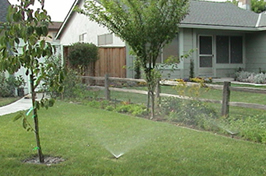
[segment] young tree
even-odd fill
[[[77,11],[88,16],[90,20],[94,21],[108,28],[112,32],[114,33],[129,44],[139,61],[144,71],[148,89],[148,97],[151,97],[151,119],[154,115],[154,97],[156,70],[155,72],[156,61],[162,48],[176,37],[178,30],[178,25],[187,13],[188,4],[188,0],[111,0],[100,0],[96,1],[92,0],[86,0],[83,9],[78,9]]]
[[[55,100],[53,99],[42,98],[39,102],[35,98],[37,87],[42,84],[42,80],[50,78],[48,73],[55,69],[56,65],[51,63],[47,65],[40,61],[40,59],[50,57],[53,55],[55,48],[49,43],[45,41],[45,38],[48,34],[48,26],[51,22],[51,19],[44,7],[44,0],[38,0],[42,7],[34,11],[31,7],[35,2],[35,0],[18,0],[19,4],[17,5],[11,5],[8,12],[7,21],[4,25],[4,29],[0,29],[0,53],[2,56],[0,60],[0,71],[7,71],[12,74],[22,67],[26,70],[25,74],[30,77],[30,82],[32,102],[32,107],[28,113],[29,115],[32,110],[33,115],[34,127],[32,128],[26,117],[21,114],[15,117],[14,121],[23,117],[23,127],[29,131],[34,131],[37,145],[35,149],[39,152],[38,153],[40,163],[44,163],[44,157],[41,146],[39,133],[38,110],[41,106],[47,108],[53,106]],[[49,83],[51,89],[56,89],[62,91],[62,87],[60,84],[62,83],[64,76],[62,71],[52,78],[51,77]],[[20,45],[23,46],[21,50],[17,47]]]

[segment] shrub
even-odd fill
[[[266,144],[266,123],[265,118],[261,118],[258,116],[251,116],[246,118],[240,119],[235,119],[231,117],[230,117],[227,119],[223,120],[223,124],[224,124],[230,129],[237,129],[239,133],[238,135],[243,138],[249,140]]]
[[[116,110],[117,112],[122,113],[126,113],[130,112],[131,108],[130,104],[124,104],[119,106],[116,108]]]
[[[14,77],[16,76],[11,75],[7,78],[2,74],[0,74],[0,97],[11,97],[15,96],[15,90],[21,86],[24,85],[24,80],[22,76]]]
[[[161,109],[159,110],[166,115],[170,121],[177,122],[187,125],[191,125],[200,127],[201,128],[209,130],[211,127],[211,121],[212,119],[216,119],[218,117],[217,114],[213,108],[208,107],[205,103],[195,100],[184,100],[176,98],[171,97],[162,100]]]
[[[147,112],[146,106],[142,105],[140,105],[136,104],[132,106],[132,112],[131,110],[132,115],[137,116],[143,116],[148,115],[148,110]]]
[[[86,104],[91,107],[100,109],[102,106],[101,102],[96,100],[91,100],[93,101],[90,101]]]
[[[250,82],[248,81],[252,79],[251,78],[254,73],[244,71],[240,71],[235,73],[235,77],[236,81],[245,82]]]
[[[163,98],[161,99],[160,110],[160,114],[163,115],[168,115],[166,116],[170,115],[170,113],[175,111],[177,112],[181,110],[182,102],[180,99],[173,97],[166,97],[168,98]]]
[[[98,58],[98,50],[97,46],[92,43],[75,43],[70,46],[68,58],[71,64],[75,67],[81,66],[86,67],[91,63],[94,63]]]
[[[104,108],[109,111],[113,111],[115,108],[113,106],[109,105]]]
[[[266,74],[262,73],[258,73],[260,74],[256,74],[254,77],[254,83],[261,84],[262,84],[266,83]]]

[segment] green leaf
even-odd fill
[[[36,27],[36,32],[38,36],[42,36],[43,33],[42,28],[43,27]]]
[[[62,93],[64,91],[64,87],[63,86],[59,86],[58,91],[58,92]]]
[[[42,40],[40,43],[40,46],[43,50],[45,47],[45,40]]]
[[[19,119],[24,115],[20,112],[21,113],[19,113],[13,118],[13,122],[18,120]]]
[[[42,34],[43,36],[47,36],[48,34],[48,27],[47,26],[43,26],[42,29]]]
[[[49,103],[49,107],[52,107],[54,105],[55,101],[54,99],[51,99],[47,102]]]
[[[28,124],[27,123],[27,119],[25,118],[23,118],[23,122],[22,125],[24,129],[27,129]]]
[[[15,41],[18,45],[20,42],[21,41],[17,38],[15,38]]]
[[[34,30],[34,27],[30,26],[27,28],[27,33],[29,36],[33,34]]]

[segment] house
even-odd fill
[[[119,38],[115,34],[111,34],[109,30],[101,26],[96,23],[91,21],[85,16],[78,13],[74,11],[75,6],[83,7],[84,2],[83,0],[76,0],[71,8],[59,30],[56,36],[56,40],[60,40],[60,44],[62,45],[62,49],[63,53],[62,54],[65,59],[67,65],[68,49],[70,45],[77,42],[81,42],[92,43],[99,47],[99,57],[100,59],[96,62],[95,69],[96,70],[94,74],[96,76],[102,76],[106,73],[110,73],[110,76],[119,77],[126,77],[126,70],[121,68],[128,63],[126,63],[126,44]]]
[[[50,25],[49,23],[48,30],[48,34],[47,36],[49,37],[46,37],[46,41],[53,42],[55,42],[55,37],[59,29],[62,24],[62,22],[55,22],[53,21]]]
[[[189,13],[181,23],[179,32],[173,42],[164,48],[158,62],[162,62],[171,55],[181,56],[193,48],[194,50],[189,59],[183,59],[172,73],[172,69],[165,69],[163,73],[164,77],[177,78],[189,78],[190,65],[191,59],[194,63],[194,70],[195,76],[208,77],[229,77],[233,75],[237,69],[242,68],[248,71],[258,72],[260,70],[266,70],[266,51],[264,47],[266,43],[266,13],[257,14],[249,10],[249,0],[241,0],[240,4],[242,8],[238,7],[231,3],[224,2],[190,1]],[[76,5],[82,8],[84,0],[76,0],[58,32],[55,38],[60,39],[60,43],[66,52],[67,47],[73,43],[78,42],[91,42],[100,47],[112,48],[117,47],[121,47],[126,48],[125,58],[127,66],[132,66],[134,57],[130,56],[128,46],[116,36],[103,27],[91,21],[85,16],[72,11]],[[133,77],[134,73],[132,69],[127,69],[126,77]]]
[[[8,12],[8,8],[10,4],[8,0],[0,0],[0,5],[1,3],[0,10],[0,25],[1,27],[1,23],[6,22],[6,17]]]
[[[227,77],[232,76],[239,67],[251,71],[258,72],[260,68],[266,71],[266,59],[264,47],[266,43],[266,17],[265,13],[257,14],[249,10],[240,8],[231,3],[223,2],[190,1],[190,14],[180,23],[179,42],[179,52],[187,51],[192,48],[197,48],[197,51],[193,53],[192,58],[195,64],[195,70],[196,76]],[[189,61],[187,60],[183,62],[180,77],[189,77]],[[241,5],[248,8],[248,5],[246,5],[244,0]]]

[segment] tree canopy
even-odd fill
[[[30,90],[32,102],[32,107],[27,114],[33,113],[32,118],[34,122],[34,129],[23,112],[16,116],[14,120],[22,119],[23,126],[27,131],[31,131],[35,133],[36,142],[37,146],[35,148],[38,152],[39,160],[42,164],[44,161],[44,157],[41,146],[39,133],[38,110],[41,106],[47,108],[53,106],[54,102],[54,99],[43,98],[40,100],[35,100],[36,91],[37,87],[42,84],[44,80],[50,80],[47,83],[51,89],[55,89],[59,91],[63,90],[62,84],[64,77],[64,73],[62,69],[59,73],[52,78],[50,77],[49,73],[53,71],[57,68],[57,65],[52,63],[48,64],[44,64],[41,60],[50,57],[54,54],[55,48],[51,43],[45,41],[45,38],[48,34],[48,26],[51,22],[51,18],[44,8],[44,0],[40,0],[36,1],[40,3],[42,7],[35,10],[30,7],[35,4],[35,0],[18,0],[19,4],[10,6],[8,11],[7,22],[3,24],[3,28],[0,29],[0,71],[7,71],[12,74],[21,68],[25,68],[25,75],[30,77]]]
[[[260,13],[266,11],[266,2],[263,0],[251,0],[251,10],[257,13]]]
[[[90,20],[94,21],[108,29],[126,42],[132,49],[144,70],[145,76],[147,82],[149,95],[153,98],[155,85],[154,84],[156,60],[160,54],[162,48],[173,40],[176,36],[178,32],[178,28],[180,21],[184,18],[187,13],[188,5],[188,0],[111,0],[100,0],[96,1],[86,0],[85,3],[84,8],[77,10],[81,13],[87,15]]]

